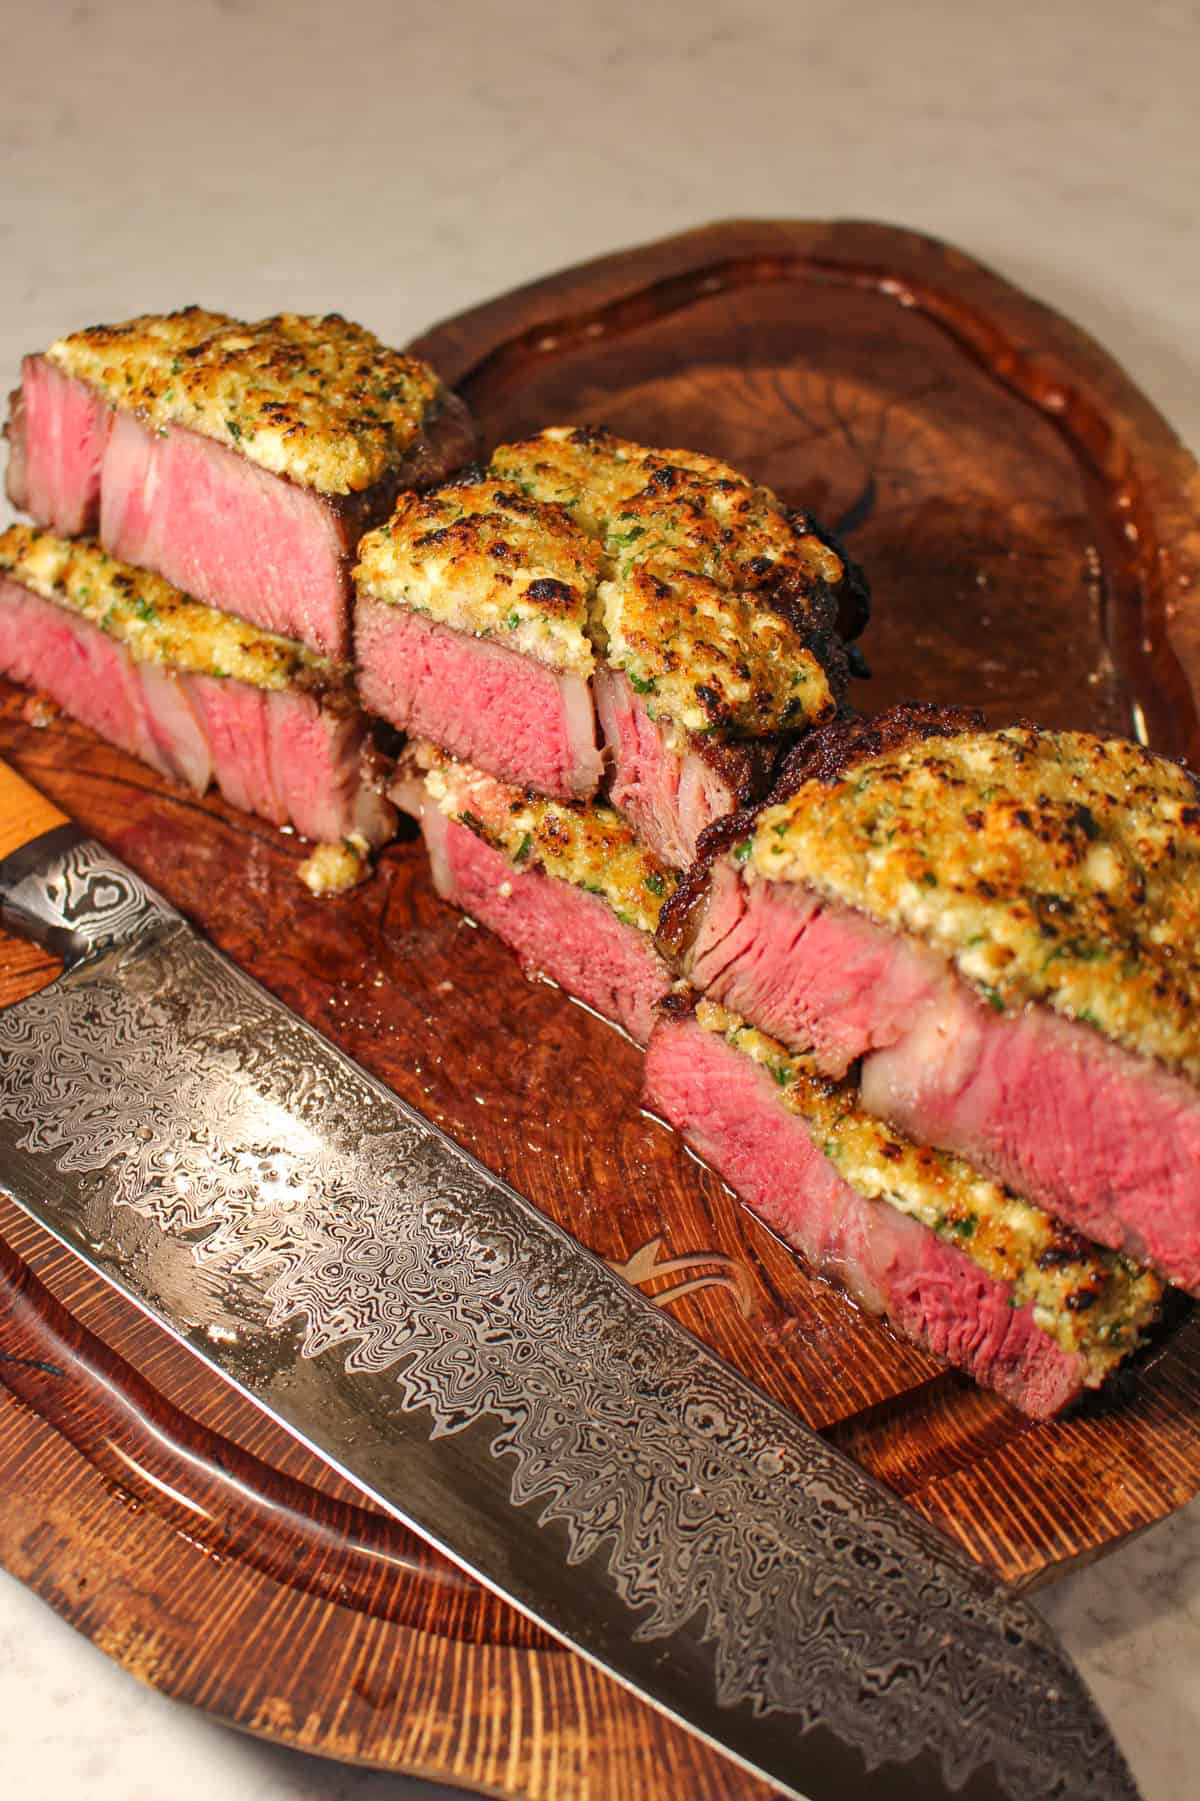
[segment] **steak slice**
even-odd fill
[[[897,1331],[999,1393],[1033,1418],[1052,1418],[1106,1378],[1154,1318],[1161,1290],[1155,1279],[1111,1253],[1099,1252],[957,1160],[919,1149],[864,1114],[849,1083],[835,1091],[817,1076],[811,1060],[796,1058],[708,1002],[695,1012],[674,996],[661,1007],[646,1058],[646,1101],[815,1271],[836,1281],[866,1310],[883,1314]]]
[[[411,734],[432,739],[463,760],[486,768],[504,781],[530,786],[559,798],[586,798],[595,795],[603,772],[587,679],[572,670],[561,670],[482,638],[478,639],[408,609],[365,597],[358,601],[355,622],[359,690],[366,708]]]
[[[610,798],[662,862],[685,868],[706,825],[762,793],[781,748],[814,721],[833,715],[847,679],[847,655],[835,628],[840,606],[858,624],[866,595],[858,574],[809,520],[787,512],[775,496],[714,459],[685,451],[654,451],[587,428],[554,427],[520,443],[498,447],[489,466],[430,494],[402,496],[392,520],[363,539],[356,571],[356,652],[360,683],[371,704],[400,729],[424,734],[492,773],[560,797],[593,797],[602,781],[593,705],[602,728]]]
[[[343,319],[307,320],[287,315],[252,326],[190,308],[183,313],[81,332],[26,360],[9,422],[9,497],[40,523],[66,535],[95,532],[114,557],[153,569],[194,597],[344,662],[349,656],[350,570],[358,538],[387,514],[403,486],[439,482],[473,452],[475,434],[466,410],[425,365],[391,351]]]
[[[797,1050],[811,1046],[823,1071],[838,1077],[860,1058],[863,1103],[919,1140],[956,1151],[1094,1240],[1151,1264],[1178,1286],[1200,1294],[1200,1090],[1196,1087],[1200,986],[1193,928],[1199,924],[1200,811],[1192,777],[1131,745],[1022,729],[991,735],[966,722],[942,733],[891,733],[885,720],[850,736],[814,734],[797,755],[806,765],[759,815],[725,822],[707,837],[702,858],[665,909],[658,941],[697,987]]]
[[[527,977],[546,977],[644,1046],[653,1024],[655,1003],[669,990],[671,977],[655,952],[652,937],[619,919],[603,898],[535,869],[522,872],[468,828],[426,804],[422,816],[422,829],[438,894],[498,935],[516,954]]]
[[[710,824],[762,797],[769,785],[773,762],[782,742],[777,736],[733,742],[696,733],[674,733],[662,719],[653,719],[625,673],[598,667],[594,679],[595,701],[609,767],[606,789],[610,802],[628,818],[638,836],[661,861],[674,868],[685,869],[695,860],[699,836]]]
[[[54,531],[69,537],[98,529],[102,466],[112,420],[112,412],[97,393],[61,372],[43,356],[24,359],[21,386],[11,397],[11,415],[5,431],[10,444],[6,488],[11,504]]]
[[[25,526],[0,533],[0,672],[49,696],[59,708],[115,745],[200,793],[214,782],[229,802],[318,842],[353,840],[372,848],[391,837],[396,815],[382,792],[366,720],[342,674],[297,646],[266,636],[181,596],[158,577],[123,567],[89,542],[67,542]]]
[[[420,819],[438,892],[493,930],[514,949],[527,973],[547,976],[644,1045],[652,1024],[654,1004],[668,991],[672,979],[654,946],[653,931],[673,878],[636,840],[628,824],[607,806],[549,800],[532,790],[504,784],[425,742],[409,746],[400,763],[392,798]]]

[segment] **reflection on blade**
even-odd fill
[[[1018,1599],[961,1559],[872,1479],[772,1403],[536,1211],[195,938],[166,913],[131,943],[104,950],[56,985],[0,1017],[0,1181],[13,1198],[358,1483],[482,1580],[676,1717],[796,1796],[922,1801],[950,1789],[974,1801],[1114,1801],[1136,1793],[1087,1692],[1042,1621]]]

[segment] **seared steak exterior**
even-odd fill
[[[885,1316],[897,1331],[992,1388],[1034,1418],[1051,1418],[1103,1380],[1139,1342],[1159,1306],[1161,1284],[1119,1255],[1097,1250],[956,1158],[922,1149],[863,1112],[852,1082],[835,1085],[822,1078],[812,1059],[796,1055],[713,1004],[673,997],[661,1007],[646,1059],[646,1100],[818,1273],[837,1280],[862,1307]]]
[[[391,521],[363,540],[357,571],[356,652],[364,691],[393,725],[420,732],[504,779],[530,783],[555,796],[591,798],[603,779],[593,705],[599,717],[610,796],[658,859],[681,868],[692,859],[698,834],[711,820],[761,794],[786,736],[833,714],[847,678],[846,654],[834,626],[840,603],[863,598],[860,577],[808,520],[786,513],[774,496],[713,459],[682,451],[652,451],[594,430],[558,427],[496,451],[488,469],[427,496],[403,496]]]
[[[8,497],[42,524],[66,535],[94,532],[117,558],[151,568],[191,595],[340,661],[349,658],[350,567],[358,538],[388,513],[401,487],[439,481],[471,455],[475,437],[466,410],[425,365],[387,349],[361,328],[335,317],[310,320],[286,314],[251,326],[194,308],[81,332],[26,360],[9,423]]]
[[[1098,1242],[1148,1262],[1179,1286],[1200,1293],[1200,1109],[1199,802],[1193,777],[1132,744],[1018,728],[991,734],[958,717],[939,733],[928,715],[812,736],[772,806],[710,833],[702,861],[666,909],[659,941],[698,987],[797,1050],[812,1046],[823,1070],[838,1077],[861,1057],[863,1102],[920,1140],[955,1150]]]
[[[653,930],[674,878],[636,842],[627,824],[607,806],[557,802],[497,780],[423,743],[406,752],[393,793],[399,804],[420,817],[437,891],[511,945],[527,974],[546,976],[644,1045],[651,1029],[655,1003],[669,991],[671,976],[654,947]]]
[[[231,803],[319,842],[350,840],[371,848],[391,837],[396,817],[376,774],[365,720],[344,674],[298,645],[279,640],[183,597],[159,577],[121,565],[88,541],[69,542],[20,525],[0,534],[0,672],[49,696],[57,706],[117,746],[200,793],[214,782]]]
[[[653,716],[625,673],[601,666],[596,672],[594,686],[597,713],[609,766],[607,793],[611,803],[627,817],[637,834],[662,862],[676,869],[686,869],[696,857],[699,838],[710,824],[747,805],[766,791],[780,740],[774,737],[734,741],[696,734],[678,743],[668,724]]]

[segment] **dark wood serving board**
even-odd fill
[[[561,419],[601,422],[637,439],[721,454],[840,529],[872,575],[877,613],[864,644],[875,674],[856,697],[867,708],[908,696],[984,704],[991,715],[1133,732],[1175,755],[1200,751],[1200,479],[1171,430],[1107,355],[1069,324],[950,248],[885,226],[732,222],[555,275],[434,329],[418,343],[474,406],[491,442]],[[1161,1518],[1200,1490],[1200,1318],[1181,1310],[1127,1398],[1107,1411],[1038,1427],[906,1345],[815,1280],[638,1106],[639,1052],[549,986],[525,983],[506,949],[437,902],[414,842],[393,846],[371,883],[342,900],[315,902],[295,879],[302,846],[218,802],[190,797],[65,722],[37,730],[21,694],[0,684],[0,754],[167,894],[234,959],[664,1304],[767,1389],[860,1460],[973,1557],[1020,1586],[1043,1580]],[[765,1801],[767,1791],[546,1639],[384,1518],[18,1215],[0,1212],[0,1559],[82,1631],[141,1677],[240,1726],[337,1758],[409,1769],[508,1796]],[[0,939],[0,1004],[17,999],[54,973],[40,952]]]

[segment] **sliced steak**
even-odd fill
[[[560,670],[485,639],[477,639],[411,610],[362,597],[356,609],[356,649],[359,690],[366,708],[412,735],[430,738],[457,756],[489,770],[504,781],[524,784],[561,799],[594,796],[603,773],[587,679],[570,670]]]
[[[11,415],[5,432],[10,445],[6,490],[14,507],[33,516],[39,523],[67,537],[97,530],[99,522],[102,467],[113,415],[101,397],[85,385],[65,375],[42,356],[24,359],[21,386],[11,397]]]
[[[0,534],[0,673],[48,695],[59,708],[110,742],[200,793],[213,782],[231,803],[319,842],[355,839],[374,847],[391,837],[395,818],[369,738],[368,722],[343,678],[297,646],[268,638],[176,594],[160,579],[115,563],[92,544],[64,542],[24,526]],[[237,666],[242,675],[212,673],[221,666]]]
[[[338,660],[348,659],[352,558],[360,535],[387,515],[402,487],[440,481],[473,453],[474,431],[465,409],[424,365],[391,351],[345,320],[303,320],[289,314],[251,326],[191,308],[187,312],[80,332],[25,362],[9,425],[9,497],[41,523],[67,535],[96,531],[113,556],[153,569],[191,595]]]
[[[471,829],[445,816],[436,806],[426,805],[421,820],[436,889],[447,900],[493,931],[514,950],[526,975],[549,977],[566,992],[624,1030],[640,1045],[649,1037],[655,1004],[668,990],[671,978],[655,951],[652,936],[619,919],[603,898],[535,868],[524,873]]]
[[[654,946],[654,928],[675,879],[637,840],[627,822],[607,805],[549,799],[532,789],[504,783],[427,742],[416,741],[402,754],[391,794],[398,804],[421,820],[439,891],[506,939],[530,973],[543,973],[644,1044],[650,1028],[653,1004],[669,989],[671,977]]]
[[[593,703],[602,729],[608,796],[663,863],[686,868],[706,825],[761,794],[780,751],[811,723],[833,715],[847,680],[847,655],[834,627],[840,604],[860,624],[866,595],[859,575],[809,520],[787,512],[775,496],[714,459],[685,451],[654,451],[587,428],[553,427],[525,441],[498,447],[489,466],[426,495],[403,495],[391,520],[362,541],[356,572],[356,654],[361,686],[372,704],[401,729],[425,734],[502,778],[558,795],[593,796],[602,778]]]
[[[837,1108],[818,1082],[806,1096],[786,1059],[755,1060],[719,1030],[702,1027],[694,1013],[667,1002],[651,1038],[646,1061],[646,1101],[818,1273],[836,1281],[864,1308],[884,1315],[898,1332],[997,1391],[1033,1418],[1051,1418],[1104,1379],[1153,1318],[1160,1290],[1152,1279],[1056,1230],[1012,1197],[938,1158],[898,1141],[852,1106]],[[915,1215],[927,1184],[930,1217],[941,1218],[949,1194],[969,1208],[950,1221],[962,1244],[939,1234]],[[872,1170],[875,1162],[898,1187],[893,1171],[901,1166],[909,1180],[894,1205]],[[1032,1237],[1042,1245],[1046,1274],[1011,1251]],[[974,1243],[989,1245],[987,1256],[967,1253]],[[1069,1281],[1059,1279],[1064,1261],[1072,1266]],[[1024,1286],[995,1272],[1011,1270]]]
[[[745,880],[733,853],[687,879],[661,924],[660,940],[692,985],[798,1051],[813,1047],[824,1071],[840,1078],[858,1058],[907,1030],[916,1008],[930,998],[939,998],[954,979],[943,960],[847,909],[822,899],[812,889]]]
[[[781,741],[777,737],[731,742],[694,733],[675,734],[660,720],[653,719],[625,673],[598,667],[594,680],[596,706],[609,768],[605,791],[614,806],[624,813],[643,842],[665,863],[674,868],[686,869],[695,859],[699,837],[709,825],[762,796],[769,784],[772,766]]]
[[[812,1046],[823,1070],[837,1077],[861,1058],[863,1103],[922,1141],[953,1149],[1096,1241],[1148,1262],[1177,1285],[1200,1294],[1200,1062],[1200,973],[1194,931],[1200,927],[1200,809],[1192,777],[1131,745],[1022,728],[991,735],[968,723],[898,735],[883,724],[822,752],[820,733],[802,748],[806,768],[756,816],[726,822],[708,835],[701,860],[666,907],[659,942],[696,986],[797,1050]]]

